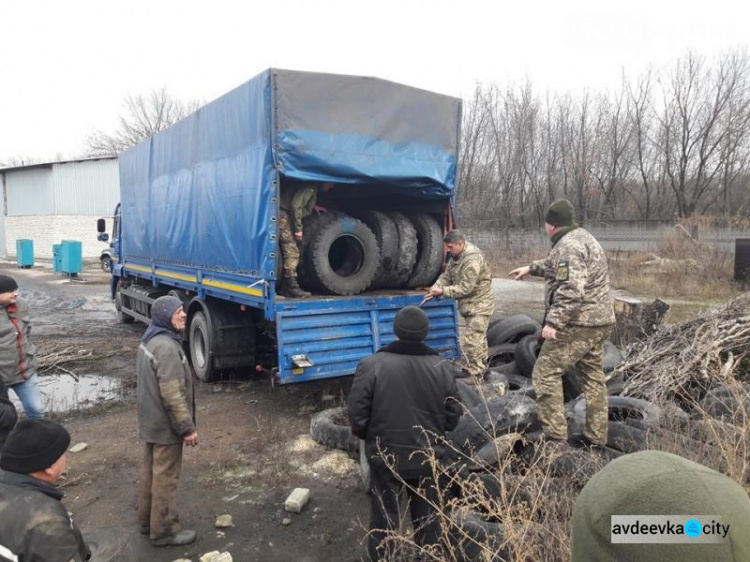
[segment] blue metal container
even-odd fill
[[[61,271],[66,274],[71,275],[76,275],[81,273],[83,264],[82,255],[82,244],[80,241],[62,240],[61,257]]]
[[[52,264],[54,273],[62,273],[62,244],[53,244],[52,249],[53,247],[53,260]]]
[[[20,239],[16,241],[17,243],[17,264],[19,268],[29,268],[34,266],[34,255],[33,240],[27,239]]]

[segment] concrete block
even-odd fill
[[[300,513],[309,500],[310,494],[310,490],[305,488],[295,488],[285,501],[285,510],[289,512]]]

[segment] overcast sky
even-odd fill
[[[529,80],[539,89],[570,91],[616,89],[623,69],[635,75],[650,65],[658,68],[669,64],[689,50],[710,57],[730,48],[746,46],[750,40],[750,0],[629,0],[621,3],[608,0],[451,0],[237,0],[140,0],[65,1],[5,0],[0,2],[0,162],[16,155],[53,160],[58,153],[71,158],[83,152],[87,135],[94,129],[114,130],[125,95],[144,93],[164,87],[176,98],[211,100],[270,67],[374,76],[459,97],[469,97],[478,82],[504,85]]]

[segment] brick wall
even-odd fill
[[[96,222],[99,216],[65,215],[29,215],[25,216],[5,216],[6,242],[6,252],[9,257],[16,257],[16,239],[30,239],[34,241],[34,257],[47,258],[52,258],[52,245],[57,244],[64,240],[74,240],[82,242],[82,252],[84,258],[98,258],[102,249],[108,247],[108,244],[97,241]],[[107,220],[107,227],[111,229],[111,220]]]

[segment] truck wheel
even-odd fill
[[[399,246],[400,252],[395,266],[388,277],[385,286],[389,288],[401,288],[406,283],[410,276],[416,262],[417,254],[417,239],[416,230],[414,226],[407,216],[399,212],[392,212],[390,215],[396,226],[398,232]]]
[[[313,267],[312,276],[324,289],[338,295],[356,295],[368,288],[373,280],[379,264],[379,252],[377,240],[371,230],[363,222],[345,215],[321,227],[308,248]]]
[[[217,373],[213,366],[212,355],[212,335],[209,328],[207,319],[204,312],[200,311],[194,314],[190,323],[189,334],[189,347],[193,368],[198,379],[204,382],[209,382],[214,379]]]
[[[363,222],[371,229],[377,239],[380,251],[380,263],[374,279],[370,288],[378,288],[384,286],[390,274],[396,266],[400,253],[398,231],[394,222],[387,214],[377,211],[366,211],[358,214],[358,218]]]
[[[111,270],[111,258],[108,256],[103,256],[100,261],[102,270],[106,272],[110,272]]]
[[[406,283],[407,288],[416,288],[430,285],[438,278],[443,261],[444,255],[443,250],[444,246],[442,229],[437,220],[430,215],[422,213],[410,217],[416,230],[418,247],[416,262],[409,278]]]
[[[121,293],[119,285],[116,291],[114,302],[119,322],[124,324],[128,324],[133,323],[135,319],[131,316],[126,313],[122,311],[122,298]]]
[[[541,328],[539,323],[524,314],[514,314],[503,319],[490,328],[487,333],[487,340],[490,347],[508,343],[518,343],[523,337],[534,333]]]

